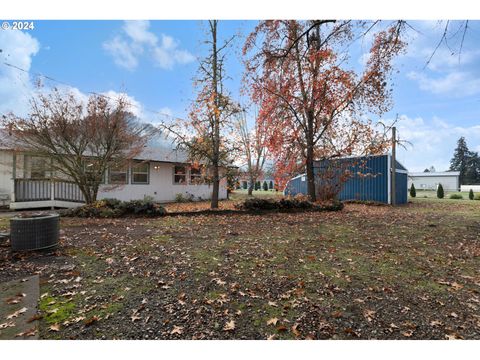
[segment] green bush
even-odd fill
[[[412,183],[410,190],[410,195],[413,199],[414,198],[416,197],[416,190],[414,184]]]
[[[472,189],[470,189],[469,194],[469,199],[472,200],[474,199],[474,193]]]
[[[448,197],[451,199],[463,199],[463,196],[460,194],[452,194]]]
[[[437,198],[442,199],[444,198],[444,190],[442,184],[439,184],[437,188]]]
[[[152,200],[154,199],[150,197],[146,197],[142,200],[135,200],[124,202],[117,199],[106,199],[97,201],[91,204],[89,204],[69,210],[64,213],[64,216],[71,216],[89,218],[116,218],[129,215],[160,216],[167,214],[165,208]]]
[[[194,197],[193,194],[186,193],[188,194],[186,195],[185,195],[181,193],[177,193],[175,196],[175,202],[183,203],[186,202],[190,202],[194,201]]]
[[[268,191],[268,184],[265,180],[263,183],[263,189],[264,191]]]
[[[269,189],[272,190],[273,190],[273,182],[274,181],[270,180],[269,185]]]

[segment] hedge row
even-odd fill
[[[235,205],[236,208],[242,210],[256,211],[267,210],[277,210],[281,211],[302,210],[325,211],[337,211],[342,210],[344,205],[339,201],[319,203],[314,203],[304,199],[295,199],[283,198],[279,200],[256,198],[251,198]]]
[[[142,200],[133,200],[125,202],[117,199],[105,199],[99,201],[69,210],[64,213],[64,216],[91,218],[115,218],[130,215],[155,216],[161,216],[166,214],[166,210],[163,206],[148,199]]]

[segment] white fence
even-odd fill
[[[473,191],[474,192],[480,192],[480,185],[461,185],[461,191],[464,192],[469,192],[471,188]]]

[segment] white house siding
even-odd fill
[[[100,190],[98,195],[98,199],[111,198],[115,198],[126,201],[134,199],[142,199],[146,196],[152,197],[159,202],[167,202],[174,201],[177,194],[181,194],[186,197],[193,195],[195,200],[204,199],[211,199],[213,186],[206,184],[174,184],[174,180],[173,172],[175,164],[170,163],[152,162],[149,167],[149,184],[131,184],[131,174],[129,174],[129,184],[119,186],[112,189],[111,185],[103,185]],[[220,184],[219,199],[226,199],[227,195],[226,180],[222,179]],[[189,173],[187,170],[187,179],[189,179]]]
[[[0,195],[7,195],[10,197],[12,190],[12,161],[13,157],[12,156],[12,152],[0,151]]]
[[[470,190],[470,189],[474,192],[480,192],[480,185],[461,185],[461,191],[464,192],[469,192]]]
[[[414,184],[417,190],[436,190],[439,183],[441,183],[445,191],[459,191],[459,179],[458,175],[440,175],[436,176],[428,175],[416,175],[408,174],[408,188],[410,189],[411,185]]]

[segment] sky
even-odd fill
[[[19,114],[28,114],[28,101],[37,79],[41,79],[45,86],[69,87],[85,98],[90,92],[103,93],[113,97],[121,93],[128,94],[136,114],[147,121],[155,123],[171,116],[183,118],[187,116],[189,105],[195,97],[193,82],[198,66],[198,60],[205,52],[206,23],[198,20],[178,21],[169,20],[141,21],[34,20],[34,30],[0,30],[0,115],[9,111]],[[433,165],[437,171],[447,170],[458,138],[464,136],[470,149],[480,152],[480,47],[480,21],[471,21],[459,56],[461,36],[457,33],[440,46],[428,66],[427,61],[440,39],[446,22],[430,21],[409,21],[413,29],[409,30],[407,52],[395,60],[395,73],[393,79],[393,108],[379,120],[390,121],[398,116],[399,120],[397,126],[400,138],[407,141],[406,149],[399,149],[398,159],[411,171],[420,171]],[[239,98],[243,70],[241,51],[245,37],[256,25],[257,21],[232,21],[220,21],[219,33],[221,40],[236,36],[229,50],[226,71],[229,78],[226,85],[234,97]],[[369,48],[360,42],[350,55],[353,66],[361,67],[363,55]],[[452,36],[457,24],[453,22]],[[49,77],[39,77],[38,73]]]

